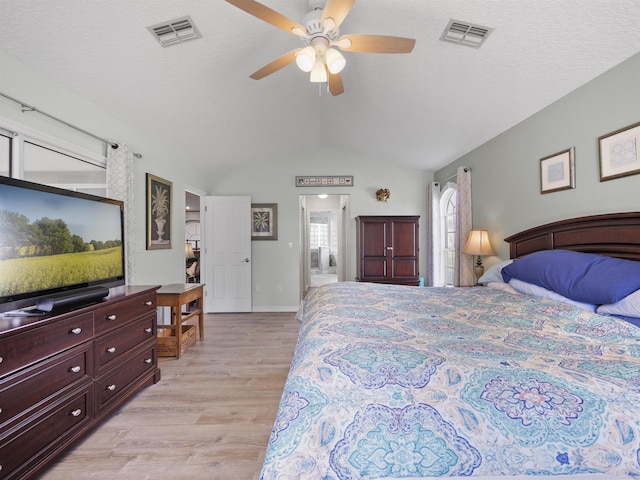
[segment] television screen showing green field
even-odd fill
[[[123,254],[121,204],[105,202],[22,188],[12,185],[0,184],[0,297],[13,297],[35,292],[79,285],[92,285],[106,280],[123,278]]]

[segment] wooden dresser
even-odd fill
[[[394,284],[419,285],[419,216],[358,216],[356,220],[357,227],[356,231],[357,281]]]
[[[0,317],[0,479],[31,478],[45,469],[47,465],[144,387],[158,382],[161,374],[157,364],[156,319],[156,286],[122,287],[111,288],[109,297],[99,303],[75,309],[71,308],[41,317]]]

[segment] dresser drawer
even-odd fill
[[[100,308],[95,311],[95,332],[96,336],[117,328],[130,322],[137,317],[153,313],[155,316],[156,308],[156,296],[155,292],[151,292],[145,295],[139,295],[122,302]]]
[[[157,357],[156,346],[155,342],[150,342],[147,347],[125,356],[110,372],[97,379],[95,384],[96,394],[96,416],[98,416],[103,408],[108,407],[110,403],[125,394],[135,380],[144,375],[145,373],[155,371],[156,367]]]
[[[92,386],[89,385],[63,399],[50,409],[46,411],[39,417],[23,427],[15,435],[8,435],[4,438],[0,437],[0,460],[1,464],[0,477],[4,479],[22,478],[23,474],[44,458],[62,443],[69,440],[75,433],[91,422],[92,402]]]
[[[87,313],[51,323],[34,329],[0,339],[0,378],[53,355],[85,342],[93,339],[93,313]]]
[[[107,368],[115,361],[132,348],[150,339],[155,338],[156,334],[155,330],[156,326],[155,315],[151,315],[125,328],[99,338],[94,342],[95,346],[96,370],[96,376],[100,375]]]
[[[91,380],[93,367],[92,360],[91,342],[87,342],[81,346],[60,354],[0,381],[0,435],[9,428],[62,395],[79,382]]]

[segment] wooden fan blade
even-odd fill
[[[330,93],[334,96],[340,95],[340,94],[344,93],[344,88],[342,78],[340,73],[332,74],[327,70],[328,80],[328,86]]]
[[[262,4],[253,0],[225,0],[229,3],[262,20],[289,33],[300,36],[299,32],[306,32],[305,27],[298,23]]]
[[[261,79],[287,66],[295,61],[296,55],[301,49],[299,48],[291,51],[285,54],[273,61],[263,67],[251,75],[250,74],[250,78],[257,80]]]
[[[327,18],[331,18],[334,20],[335,26],[334,28],[338,28],[344,20],[347,15],[350,11],[354,4],[355,0],[327,0],[323,13],[321,21],[324,26],[324,23]]]
[[[415,39],[402,37],[375,35],[345,35],[340,37],[337,43],[342,50],[353,52],[374,53],[409,53],[413,50],[415,43]],[[348,46],[344,45],[348,39],[352,43]]]

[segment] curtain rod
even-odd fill
[[[56,117],[23,102],[0,91],[0,96],[4,97],[16,103],[20,104],[23,113],[26,112],[35,112],[54,120],[86,135],[103,142],[115,149],[119,148],[119,143],[105,139]],[[132,153],[137,158],[142,158],[142,155],[138,153]]]
[[[457,174],[455,174],[441,181],[440,183],[443,183],[448,182],[448,181],[457,177]],[[464,167],[464,171],[466,172],[470,171],[470,167]]]

